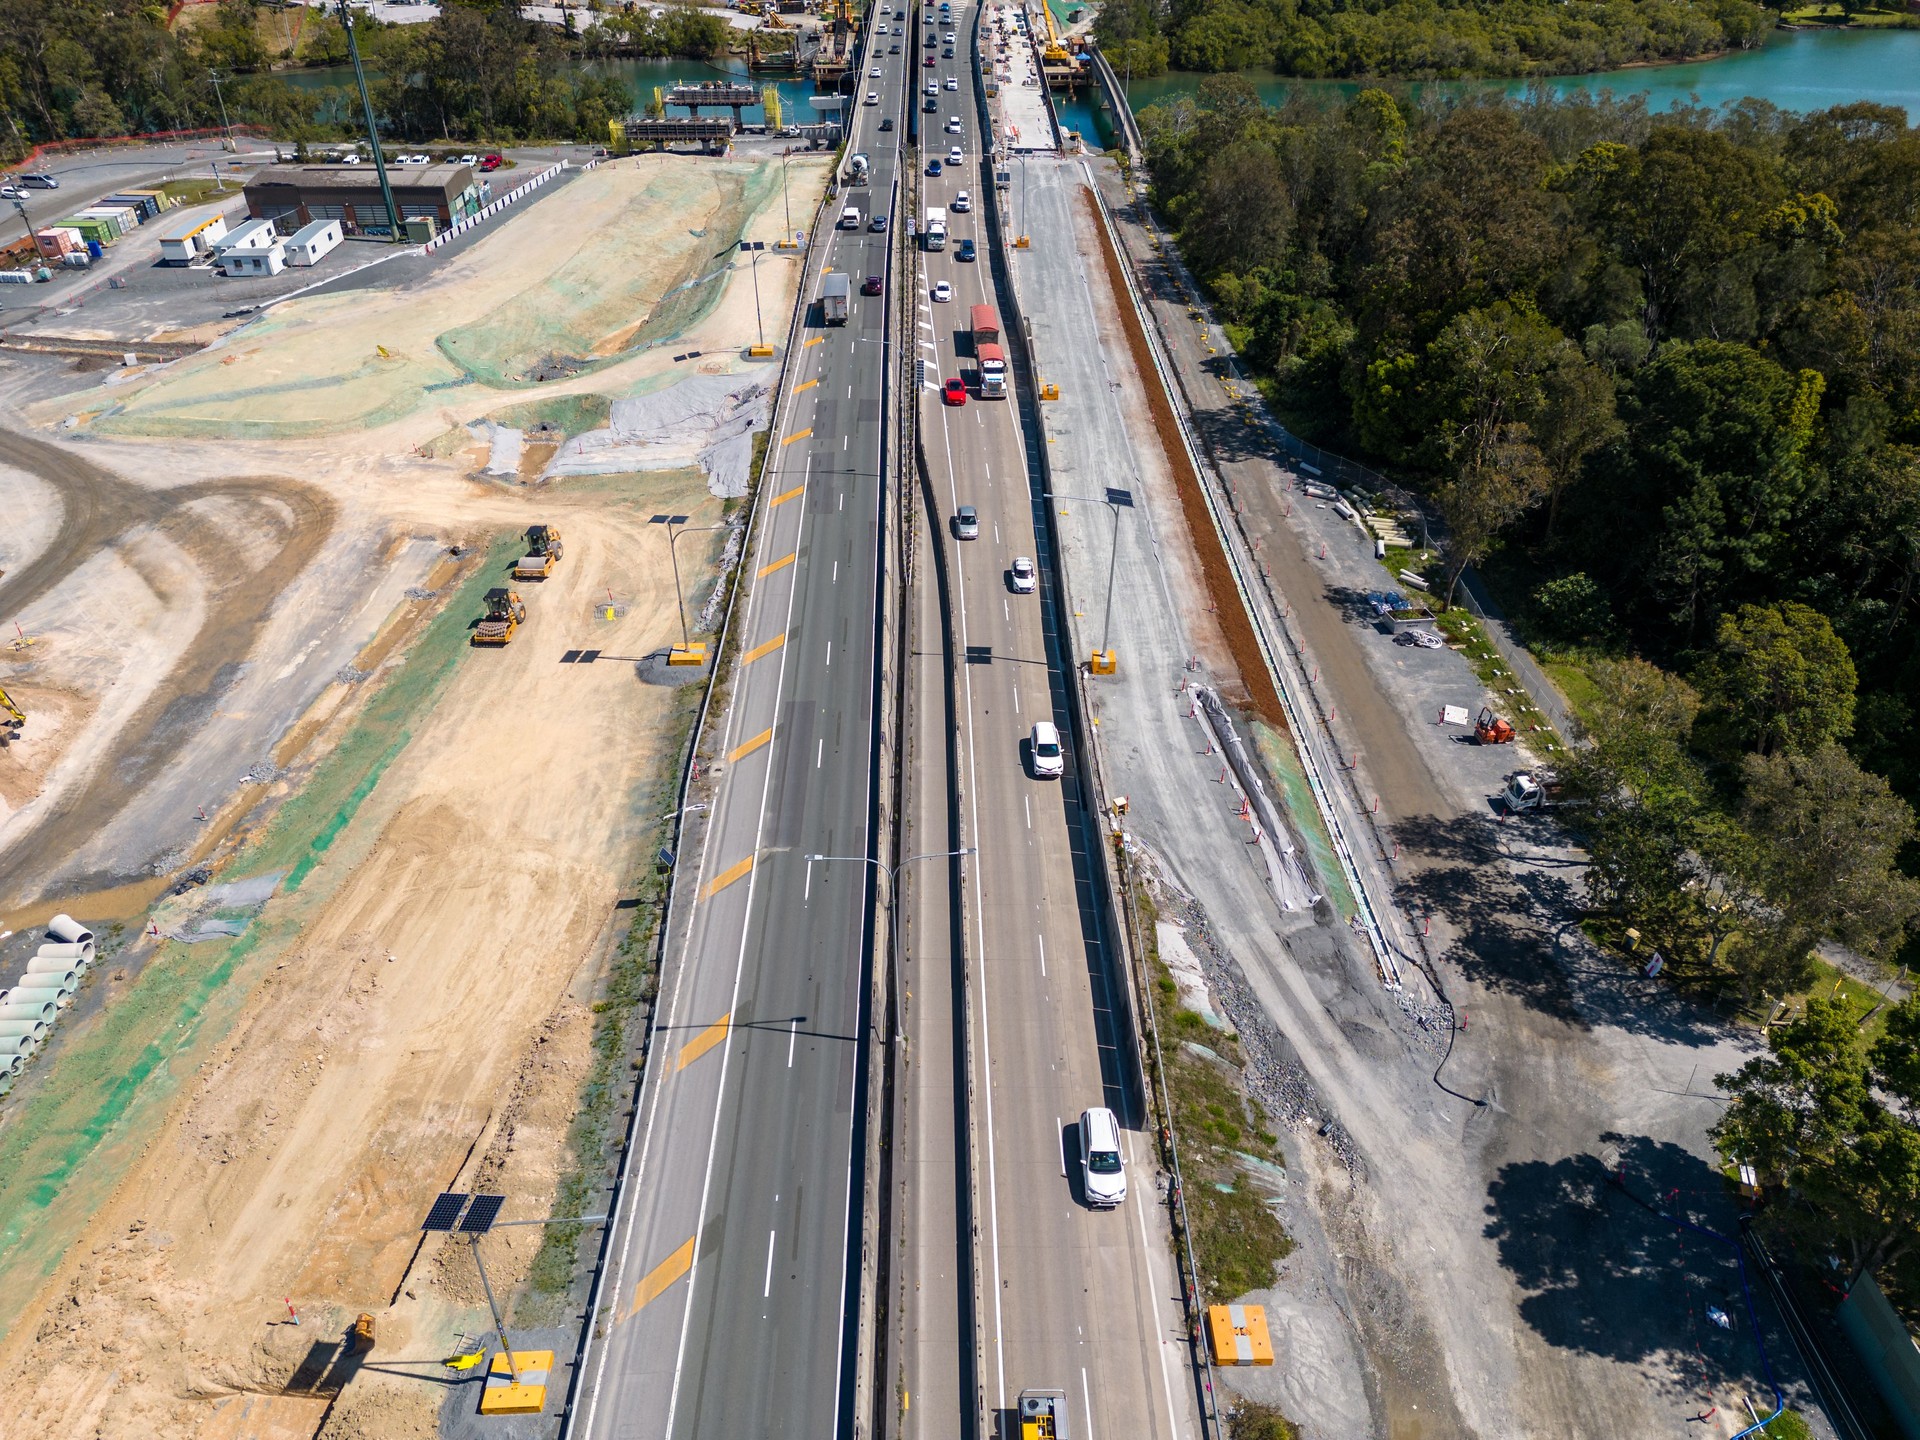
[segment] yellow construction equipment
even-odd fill
[[[17,730],[25,724],[26,716],[3,687],[0,687],[0,715],[4,715],[5,719],[0,719],[0,730],[9,731]],[[0,738],[12,738],[8,735]]]
[[[559,532],[553,527],[541,523],[527,527],[527,552],[515,565],[512,573],[514,580],[546,579],[565,552]]]
[[[472,636],[472,645],[503,646],[510,643],[518,627],[526,618],[526,610],[523,602],[516,592],[497,587],[488,592],[485,598],[487,617],[480,621]]]
[[[1042,54],[1043,66],[1066,66],[1072,63],[1069,53],[1063,43],[1050,6],[1043,1],[1042,10],[1047,36],[1047,43]]]

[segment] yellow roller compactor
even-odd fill
[[[512,574],[515,580],[546,579],[563,556],[564,550],[560,534],[553,526],[536,524],[527,529],[528,551],[515,565]]]
[[[515,591],[497,587],[488,592],[485,599],[487,609],[486,618],[480,621],[472,636],[472,645],[503,646],[510,643],[518,627],[526,618],[525,604]]]

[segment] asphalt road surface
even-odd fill
[[[874,700],[877,601],[880,587],[882,394],[887,299],[859,295],[861,278],[887,273],[890,232],[828,231],[826,265],[856,277],[849,324],[827,328],[812,297],[771,440],[763,516],[739,616],[740,651],[718,751],[726,757],[698,854],[683,854],[677,894],[692,913],[670,946],[660,1022],[642,1095],[641,1132],[622,1188],[602,1309],[568,1433],[594,1437],[835,1436],[851,1431],[868,1031],[867,983],[874,845]],[[906,59],[876,47],[883,78],[860,79],[888,104],[855,108],[856,143],[874,158],[871,185],[843,193],[864,215],[887,213],[894,192],[896,132],[875,130],[880,114],[900,115]],[[809,853],[856,858],[809,864]]]
[[[1089,833],[1071,752],[1063,780],[1037,779],[1027,738],[1034,721],[1051,719],[1071,745],[1062,654],[1038,494],[1018,407],[1035,403],[1028,375],[1017,399],[979,400],[967,318],[974,303],[998,303],[980,195],[988,182],[968,70],[956,69],[963,91],[948,97],[941,65],[940,107],[922,143],[923,160],[959,145],[963,162],[921,179],[921,207],[946,206],[951,236],[945,251],[918,251],[917,335],[931,378],[961,377],[970,387],[967,405],[949,407],[931,387],[920,392],[921,420],[938,513],[927,518],[948,551],[955,647],[963,657],[957,718],[963,837],[980,852],[967,873],[975,1114],[979,1139],[972,1182],[980,1229],[979,1323],[985,1434],[1012,1433],[1006,1421],[1021,1389],[1044,1387],[1066,1391],[1077,1437],[1185,1437],[1196,1431],[1172,1265],[1157,1222],[1155,1165],[1140,1100],[1088,863]],[[1095,1212],[1083,1201],[1075,1127],[1083,1108],[1108,1105],[1122,1118],[1130,1192],[1120,1208]],[[932,1436],[969,1433],[966,1419],[913,1405],[907,1412],[905,1434]],[[1037,558],[1043,578],[1039,594],[1015,594],[1008,567],[1018,554]],[[979,510],[979,539],[958,540],[951,518],[961,504]],[[933,1245],[919,1287],[924,1296],[944,1257]],[[956,10],[963,58],[973,32],[971,10]],[[979,260],[959,260],[959,241],[973,238]],[[941,280],[953,287],[950,301],[934,301],[930,289]],[[954,213],[954,198],[968,190],[971,211]],[[948,115],[962,117],[962,134],[944,132]]]

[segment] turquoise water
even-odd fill
[[[1653,111],[1697,104],[1716,108],[1751,95],[1800,113],[1863,100],[1900,107],[1912,118],[1920,117],[1920,31],[1777,31],[1762,48],[1707,61],[1594,74],[1545,78],[1414,82],[1406,87],[1417,97],[1486,94],[1522,95],[1534,84],[1555,95],[1612,93],[1618,99],[1642,94]],[[1311,80],[1252,74],[1262,97],[1275,104],[1294,91],[1350,96],[1368,82]],[[1178,72],[1130,84],[1129,99],[1136,112],[1154,103],[1197,90],[1204,75]],[[1094,103],[1084,97],[1071,102],[1056,96],[1064,126],[1104,140],[1110,135],[1104,115],[1096,116]]]
[[[745,60],[726,59],[710,62],[686,59],[614,59],[581,63],[581,71],[612,76],[626,86],[637,109],[650,102],[654,88],[726,78],[745,78],[748,72]],[[278,78],[301,90],[341,89],[343,93],[321,118],[323,122],[352,123],[357,119],[357,103],[351,66],[333,66],[276,72]],[[778,83],[785,124],[817,121],[822,115],[807,105],[807,98],[815,92],[809,82],[786,79]],[[743,123],[753,125],[765,123],[764,107],[754,106],[742,112]]]

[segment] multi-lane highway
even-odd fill
[[[861,228],[823,232],[817,266],[853,276],[849,321],[826,325],[813,279],[802,300],[807,316],[776,414],[744,596],[736,612],[738,658],[711,743],[718,777],[704,824],[681,858],[658,1020],[581,1381],[569,1414],[568,1434],[589,1437],[835,1436],[851,1431],[864,1162],[873,868],[856,860],[809,864],[806,855],[876,856],[876,623],[883,576],[883,406],[888,294],[861,294],[866,276],[889,276],[892,233],[869,230],[866,217],[891,214],[899,130],[878,131],[879,116],[901,116],[909,47],[875,31],[858,83],[886,103],[854,106],[855,145],[873,156],[870,184],[845,190],[837,204],[860,208]]]
[[[1027,740],[1034,722],[1049,719],[1070,738],[1067,656],[1060,651],[1042,494],[1021,413],[1036,402],[1028,375],[1010,400],[980,399],[968,323],[969,307],[1001,297],[982,203],[992,172],[983,162],[972,71],[973,7],[955,7],[958,59],[922,71],[939,85],[920,145],[923,162],[959,144],[964,163],[920,176],[920,209],[946,207],[951,234],[944,251],[917,250],[920,352],[936,375],[968,381],[968,403],[949,406],[934,389],[920,392],[922,440],[941,513],[927,517],[947,551],[953,648],[963,660],[954,716],[963,840],[978,850],[961,897],[973,959],[966,995],[972,1051],[952,1063],[972,1066],[974,1149],[971,1183],[977,1229],[980,1424],[988,1435],[1026,1387],[1060,1387],[1079,1418],[1074,1435],[1185,1438],[1196,1431],[1175,1279],[1158,1217],[1154,1155],[1143,1112],[1087,848],[1095,843],[1071,752],[1064,779],[1037,778]],[[1085,1107],[1112,1107],[1125,1124],[1131,1187],[1125,1204],[1110,1212],[1089,1209],[1081,1187],[1075,1122]],[[973,1416],[908,1404],[903,1433],[926,1437],[972,1433]],[[951,1251],[907,1252],[923,1273],[905,1278],[930,1322],[940,1307],[926,1295]],[[1039,593],[1016,593],[1009,566],[1020,554],[1039,560]],[[951,518],[962,504],[978,509],[979,538],[958,539]],[[915,958],[923,987],[944,970],[926,950],[937,938],[927,933]],[[919,1371],[938,1380],[935,1356],[919,1355]],[[921,712],[939,709],[939,694],[913,697]],[[953,213],[958,191],[969,191],[971,210]],[[972,239],[977,260],[962,260],[961,241]],[[948,116],[961,117],[962,134],[947,134]],[[944,281],[952,299],[931,298]]]

